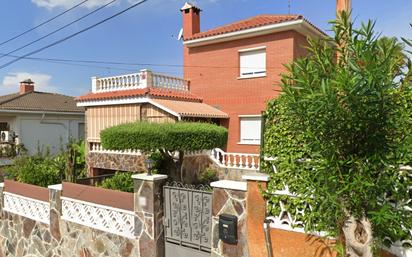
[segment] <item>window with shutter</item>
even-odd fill
[[[245,50],[239,51],[240,69],[240,78],[257,77],[266,76],[266,50],[264,47],[263,49],[249,50]]]
[[[249,144],[258,145],[260,144],[261,136],[261,118],[260,116],[256,116],[254,117],[240,117],[240,144]]]

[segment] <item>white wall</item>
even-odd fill
[[[71,138],[75,139],[79,139],[79,124],[84,124],[84,115],[65,115],[45,114],[45,117],[41,114],[17,114],[15,120],[11,125],[11,130],[15,131],[19,138],[20,144],[24,144],[25,148],[29,151],[29,154],[33,154],[37,152],[38,146],[44,149],[48,146],[52,154],[59,152],[61,145],[65,146]]]

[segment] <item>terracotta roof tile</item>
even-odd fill
[[[165,107],[170,110],[178,114],[183,117],[191,117],[212,118],[228,118],[229,116],[224,112],[204,103],[196,102],[179,101],[173,100],[157,99],[152,100],[160,105]]]
[[[193,36],[185,39],[186,40],[190,40],[208,37],[238,31],[269,25],[281,23],[289,21],[302,20],[304,16],[298,15],[259,15],[243,20],[242,20],[222,26],[202,32],[194,34]]]
[[[84,108],[76,106],[75,97],[52,93],[39,92],[35,91],[24,94],[17,93],[8,95],[0,96],[0,110],[9,110],[32,111],[42,111],[65,112],[73,112],[84,113]]]
[[[141,89],[125,90],[108,92],[94,93],[90,93],[76,98],[76,100],[80,102],[85,101],[103,100],[125,98],[132,97],[136,97],[151,96],[156,98],[179,99],[179,100],[196,101],[201,102],[203,99],[187,91],[171,90],[155,88],[145,88]]]

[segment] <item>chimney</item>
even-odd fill
[[[28,80],[25,80],[21,82],[20,83],[20,93],[21,95],[24,94],[32,92],[34,92],[34,82],[30,79],[26,79]]]
[[[181,9],[181,11],[183,15],[183,39],[189,38],[195,34],[200,32],[200,9],[192,4],[189,4],[187,1]]]
[[[351,0],[337,0],[336,7],[336,12],[338,17],[340,16],[341,12],[345,11],[346,12],[349,14],[351,10]]]

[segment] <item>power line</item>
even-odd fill
[[[111,4],[117,1],[118,0],[112,0],[112,1],[90,12],[85,15],[80,17],[69,23],[45,35],[22,46],[15,49],[5,54],[0,55],[0,59],[2,59],[2,58],[18,51],[25,48],[42,40],[43,39],[48,37],[66,28],[95,13],[106,7]]]
[[[76,36],[102,24],[126,12],[142,4],[149,0],[142,0],[138,2],[119,12],[94,24],[83,29],[66,37],[65,37],[50,44],[41,48],[26,54],[20,57],[6,63],[0,66],[0,70],[26,57],[28,57],[34,54],[38,53],[63,42]]]
[[[228,68],[239,69],[241,66],[219,66],[213,65],[215,66],[205,65],[191,65],[173,64],[151,63],[128,62],[116,61],[104,61],[92,60],[70,59],[52,58],[30,57],[26,57],[15,55],[6,55],[10,57],[19,58],[27,60],[42,61],[47,61],[57,63],[79,63],[102,64],[116,65],[135,66],[149,66],[160,67],[183,68],[220,68],[224,69]],[[252,66],[242,67],[245,68],[264,68],[262,67]]]
[[[19,34],[4,41],[0,43],[0,47],[1,46],[22,36],[44,25],[52,21],[78,7],[87,2],[89,0],[85,0],[81,2],[68,9],[49,19],[32,28],[25,31]]]

